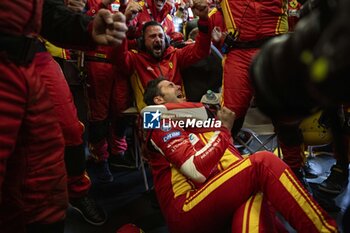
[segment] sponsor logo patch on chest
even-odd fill
[[[187,136],[189,137],[189,140],[193,146],[194,145],[199,141],[199,139],[195,134],[191,133]]]
[[[163,137],[163,141],[166,142],[173,138],[179,137],[181,134],[181,132],[179,131],[175,131],[171,132]]]

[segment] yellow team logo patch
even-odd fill
[[[293,1],[289,1],[289,4],[291,8],[296,8],[298,4],[297,0],[291,0]]]
[[[96,57],[103,58],[107,58],[107,55],[102,53],[95,53],[94,56]]]
[[[169,66],[172,70],[173,68],[173,63],[171,62],[169,62]]]

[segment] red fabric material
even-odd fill
[[[114,72],[116,75],[116,80],[113,85],[111,104],[111,108],[113,116],[121,116],[122,112],[129,108],[132,104],[133,102],[131,85],[130,84],[129,76],[127,76],[123,75],[121,71],[120,72],[121,67],[117,68],[119,67],[114,66],[115,71]],[[118,119],[115,117],[113,117],[113,119]],[[116,125],[119,122],[115,122]]]
[[[49,95],[36,69],[37,57],[29,67],[18,67],[11,63],[6,63],[0,57],[0,72],[3,76],[0,80],[0,140],[2,145],[0,149],[0,194],[0,232],[7,232],[7,229],[12,229],[8,232],[23,232],[19,229],[25,223],[53,223],[64,219],[67,206],[66,174],[64,160],[64,141],[61,129]]]
[[[230,166],[225,170],[210,179],[200,188],[194,187],[182,195],[175,197],[172,193],[174,183],[171,182],[171,177],[172,161],[165,155],[157,154],[153,153],[150,161],[152,168],[156,192],[170,232],[179,233],[186,233],[199,232],[204,233],[215,232],[231,220],[237,208],[244,204],[251,195],[259,191],[263,192],[267,199],[291,224],[298,232],[319,232],[304,211],[305,210],[296,203],[295,195],[306,197],[319,212],[319,215],[314,215],[313,217],[325,220],[331,226],[336,227],[336,222],[323,210],[317,204],[302,186],[286,165],[274,155],[269,152],[259,152]],[[297,193],[290,193],[283,186],[278,177],[287,172],[292,175],[290,177],[293,181],[292,186],[298,185]],[[202,193],[206,196],[191,207],[191,204],[194,198]],[[219,178],[224,174],[229,177],[226,181],[220,184],[213,182]],[[246,161],[247,159],[251,165],[242,169],[240,165]],[[329,229],[329,232],[337,232],[334,230]],[[185,212],[185,208],[191,208],[191,209]],[[182,157],[180,153],[177,156]]]
[[[130,92],[130,85],[128,79],[118,72],[117,67],[107,62],[111,59],[112,47],[102,46],[98,46],[96,50],[85,52],[86,56],[90,56],[92,58],[101,58],[106,60],[106,62],[96,62],[94,61],[86,62],[86,66],[88,87],[89,115],[89,121],[101,121],[105,120],[109,117],[114,120],[120,115],[122,111],[126,110],[131,105]],[[108,159],[108,153],[105,148],[108,145],[96,144],[97,145],[92,145],[94,154],[101,159]],[[102,6],[101,0],[89,0],[88,5],[89,10],[86,14],[90,15],[94,15]],[[113,151],[121,151],[126,145],[113,144],[114,138],[111,138],[112,143],[111,147]],[[114,128],[118,122],[112,122],[112,133]]]
[[[303,149],[303,145],[287,146],[280,140],[279,139],[279,144],[281,148],[283,156],[283,160],[289,167],[293,169],[297,169],[301,168],[304,164],[305,156]]]
[[[103,140],[97,143],[89,143],[89,147],[90,155],[94,160],[99,161],[105,161],[107,160],[109,156],[108,149],[107,139],[103,139]]]
[[[274,212],[269,210],[271,209],[265,197],[260,193],[254,195],[246,202],[237,209],[234,214],[232,219],[231,230],[232,233],[239,232],[246,233],[253,232],[257,232],[264,233],[262,232],[270,233],[274,233],[278,232],[276,225],[277,221],[275,221]],[[262,201],[257,201],[261,194],[262,198]],[[259,220],[256,222],[253,220]]]
[[[32,0],[28,1],[16,0],[2,0],[0,3],[1,14],[0,15],[0,32],[12,35],[28,35],[35,34],[39,33],[41,25],[41,20],[43,0]]]
[[[162,153],[166,154],[167,158],[179,169],[190,157],[194,156],[193,163],[198,171],[207,179],[217,171],[215,167],[223,155],[230,142],[231,136],[228,130],[224,128],[222,128],[220,133],[216,139],[215,139],[210,147],[203,149],[206,144],[197,142],[193,147],[191,141],[187,132],[183,129],[179,127],[173,127],[169,130],[164,131],[162,130],[157,130],[153,131],[152,136],[152,140],[155,145],[162,150]],[[169,135],[174,135],[179,134],[178,136],[167,139]],[[182,147],[177,147],[180,143]],[[183,156],[179,156],[180,153]]]
[[[224,17],[222,11],[218,9],[214,8],[210,13],[209,16],[209,20],[210,26],[213,30],[215,26],[216,27],[219,28],[221,33],[225,32],[227,31],[226,26],[224,21]],[[213,45],[220,51],[224,41],[224,37],[223,37],[218,41],[213,41]]]
[[[56,61],[52,57],[49,52],[42,52],[36,54],[36,58],[38,62],[36,64],[36,69],[40,75],[41,78],[45,84],[50,96],[51,100],[53,103],[57,118],[62,129],[65,140],[65,145],[70,146],[79,145],[83,143],[82,136],[84,130],[84,126],[79,120],[77,116],[77,111],[73,101],[73,98],[63,73],[60,67]]]
[[[201,103],[188,102],[184,102],[182,103],[166,103],[165,105],[168,110],[182,109],[185,108],[201,108],[205,106]]]
[[[230,10],[231,16],[237,29],[239,32],[239,41],[252,41],[264,38],[268,36],[274,36],[277,34],[287,33],[287,28],[277,30],[276,27],[286,22],[281,22],[281,18],[286,12],[285,6],[285,1],[281,0],[264,0],[256,2],[247,2],[243,0],[228,0],[227,4]],[[222,3],[226,1],[221,1]]]
[[[184,41],[184,35],[182,33],[178,32],[173,32],[175,33],[171,34],[171,38],[173,42],[179,42]]]
[[[99,9],[104,8],[102,4],[102,0],[88,0],[87,2],[87,6],[88,10],[87,10],[86,14],[90,16],[93,16],[97,13]]]
[[[85,171],[84,173],[78,176],[69,176],[67,180],[68,189],[68,193],[69,199],[81,198],[87,195],[89,190],[90,190],[91,185],[91,181],[87,173]]]
[[[319,221],[324,231],[336,232],[336,222],[322,209],[318,205],[304,188],[287,165],[272,153],[264,151],[256,153],[243,160],[233,143],[217,145],[217,153],[222,156],[219,162],[207,159],[207,167],[211,166],[213,171],[210,177],[203,183],[197,183],[192,181],[190,176],[185,176],[184,168],[179,169],[187,158],[197,152],[203,150],[208,151],[208,156],[218,156],[210,153],[210,149],[206,146],[213,138],[213,129],[202,128],[197,131],[188,128],[179,134],[174,134],[172,130],[161,128],[148,131],[148,160],[151,165],[155,189],[160,206],[166,220],[170,232],[179,233],[191,233],[195,232],[208,233],[216,232],[231,222],[237,209],[243,206],[252,195],[261,192],[268,202],[299,232],[319,232],[318,226],[315,226],[314,221]]]
[[[128,47],[125,39],[124,45],[118,47],[113,59],[116,63],[117,67],[123,67],[119,70],[126,76],[135,75],[131,78],[139,79],[142,87],[133,87],[136,101],[139,101],[136,96],[141,96],[144,89],[149,81],[157,78],[162,75],[168,78],[168,80],[173,82],[178,85],[182,85],[181,69],[189,66],[197,62],[210,54],[210,44],[211,38],[210,34],[199,32],[196,43],[186,46],[183,48],[179,49],[169,46],[164,53],[162,60],[160,61],[144,51],[137,52],[133,51],[128,51]],[[139,108],[140,103],[137,104]]]
[[[110,113],[119,115],[123,111],[129,107],[131,102],[130,97],[130,85],[127,77],[124,77],[118,69],[119,68],[111,64],[103,62],[86,62],[86,66],[89,88],[88,86],[89,105],[91,113],[90,118],[91,121],[97,121],[106,119]],[[113,48],[105,46],[98,46],[96,50],[92,51],[87,51],[86,55],[94,58],[102,58],[108,60],[112,59]]]
[[[47,89],[54,106],[54,110],[55,112],[62,130],[65,141],[65,146],[73,146],[83,144],[83,139],[82,139],[84,128],[83,124],[79,121],[71,92],[61,69],[57,62],[52,57],[48,52],[42,52],[36,54],[37,61],[36,68]],[[68,192],[69,198],[78,198],[86,195],[91,185],[90,178],[84,173],[81,175],[72,177],[68,175]]]
[[[278,35],[283,33],[287,33],[287,27],[279,29],[276,27],[286,24],[281,17],[284,16],[285,1],[277,0],[265,0],[248,4],[247,6],[245,1],[238,1],[228,0],[227,3],[230,13],[238,34],[237,40],[243,42],[254,41],[268,37]],[[252,95],[252,90],[250,81],[248,77],[248,71],[252,58],[258,50],[256,47],[252,49],[231,49],[225,58],[223,74],[223,105],[236,113],[236,118],[244,117],[249,106]],[[226,0],[221,2],[225,4]],[[225,24],[228,28],[228,23]]]
[[[121,137],[123,138],[118,137],[113,134],[112,133],[112,138],[110,143],[111,147],[111,154],[114,155],[118,155],[118,154],[126,151],[128,146],[126,139],[126,137]]]
[[[116,232],[117,233],[143,233],[142,229],[138,228],[136,225],[132,224],[128,223],[130,224],[126,224],[119,228]]]
[[[89,120],[94,121],[99,121],[107,119],[111,114],[111,112],[113,116],[119,115],[131,105],[131,101],[130,94],[131,93],[129,81],[118,69],[117,67],[112,65],[112,64],[100,62],[87,62],[86,66],[87,72],[88,84],[88,92],[90,112]]]
[[[112,64],[100,62],[88,62],[86,65],[88,84],[88,93],[90,113],[89,118],[90,121],[100,121],[104,120],[108,117],[110,108],[110,101],[112,93],[116,73],[113,72],[113,68]]]
[[[251,49],[237,50],[235,49],[228,53],[224,61],[223,78],[223,105],[227,107],[236,114],[236,118],[240,118],[244,116],[249,108],[251,99],[253,94],[251,83],[248,76],[248,72],[251,61],[253,57],[259,49]]]
[[[209,55],[210,49],[210,35],[200,32],[198,37],[196,43],[192,44],[180,49],[176,49],[171,46],[166,49],[161,62],[154,58],[149,54],[142,51],[139,53],[132,52],[127,50],[127,45],[124,40],[124,46],[118,47],[118,51],[115,58],[117,62],[118,67],[123,67],[122,71],[129,75],[136,71],[142,79],[141,81],[143,86],[145,87],[148,81],[154,78],[158,78],[161,74],[165,74],[172,81],[177,84],[181,83],[180,69],[187,67],[205,57]]]

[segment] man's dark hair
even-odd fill
[[[163,26],[159,23],[155,21],[149,21],[145,23],[142,28],[142,37],[144,37],[146,29],[151,26],[160,26],[162,29],[164,33],[164,29]]]
[[[153,26],[160,26],[162,29],[165,36],[165,34],[164,29],[161,24],[155,21],[149,21],[145,23],[142,28],[142,34],[137,40],[138,47],[139,49],[144,51],[146,50],[145,41],[145,33],[148,27]]]
[[[147,86],[144,93],[144,102],[148,105],[153,105],[155,104],[153,98],[154,100],[154,97],[161,95],[160,88],[159,90],[158,84],[162,81],[167,80],[167,79],[161,76],[156,79],[152,80],[147,83]]]

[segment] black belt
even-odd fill
[[[111,65],[112,61],[113,60],[109,59],[100,57],[85,55],[84,55],[84,60],[88,62],[97,62],[106,63],[110,63]]]
[[[25,66],[31,63],[37,51],[37,46],[38,40],[35,38],[24,36],[20,36],[1,34],[0,32],[0,56],[4,57],[10,60],[16,64]]]
[[[265,37],[265,38],[252,41],[234,41],[231,48],[245,49],[258,48],[259,48],[265,43],[272,38],[274,37],[272,36],[270,37]]]
[[[36,52],[46,52],[47,50],[44,42],[42,42],[38,40],[35,42],[35,46]]]

